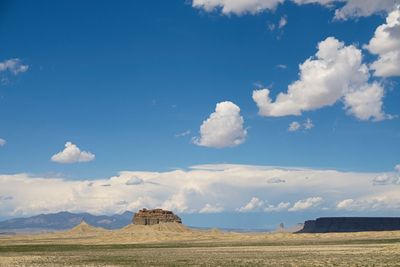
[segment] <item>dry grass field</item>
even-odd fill
[[[223,232],[216,230],[203,231],[190,229],[178,224],[165,224],[150,226],[139,226],[131,225],[119,230],[110,231],[92,227],[86,224],[82,224],[66,232],[43,234],[7,236],[0,237],[0,266],[400,266],[400,232],[374,232],[352,233],[315,234],[266,233],[245,233]]]

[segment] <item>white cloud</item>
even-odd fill
[[[22,63],[22,61],[18,58],[12,58],[14,59],[10,59],[0,62],[0,72],[3,72],[8,71],[14,75],[18,75],[18,74],[26,72],[28,70],[29,66]]]
[[[393,10],[394,8],[399,2],[398,0],[292,0],[297,4],[301,5],[308,4],[319,4],[328,8],[331,8],[335,6],[342,5],[342,7],[335,10],[335,19],[340,20],[345,20],[354,18],[365,17],[370,16],[374,14],[387,13]]]
[[[300,123],[296,121],[295,121],[291,123],[290,124],[288,130],[288,131],[293,132],[298,131],[301,127]]]
[[[278,64],[276,67],[283,70],[286,69],[287,69],[287,65],[283,64]]]
[[[266,10],[274,10],[279,4],[284,2],[284,0],[192,0],[192,6],[196,8],[200,8],[208,12],[212,12],[217,9],[221,9],[221,13],[226,14],[232,14],[241,15],[246,13],[255,14],[262,12]]]
[[[373,211],[394,210],[400,208],[400,202],[397,196],[399,192],[395,191],[389,191],[384,194],[376,195],[370,195],[366,197],[362,197],[356,200],[352,199],[347,199],[342,201],[337,204],[336,208],[340,210],[357,211]]]
[[[353,115],[357,118],[361,120],[367,120],[371,119],[377,121],[383,120],[390,117],[390,116],[384,114],[382,110],[383,102],[382,100],[384,96],[384,90],[381,85],[377,83],[372,83],[374,84],[367,85],[353,92],[347,93],[344,97],[344,102],[347,113]]]
[[[256,197],[254,197],[244,206],[239,208],[238,211],[241,212],[247,212],[256,211],[262,209],[264,206],[264,201],[263,201]]]
[[[95,155],[91,153],[86,151],[82,151],[74,144],[68,141],[65,145],[65,149],[62,151],[52,156],[51,159],[54,162],[65,164],[81,162],[87,162],[91,161],[95,159]]]
[[[278,24],[278,28],[281,29],[285,27],[287,25],[288,21],[287,17],[285,16],[281,17],[281,18]]]
[[[312,4],[319,4],[325,6],[331,6],[337,0],[294,0],[292,1],[299,5]]]
[[[306,131],[311,129],[315,126],[314,125],[311,119],[307,118],[307,119],[304,123],[300,124],[299,122],[295,121],[291,122],[288,128],[288,131],[293,132],[300,130],[303,128]]]
[[[224,208],[218,205],[216,206],[210,205],[212,204],[207,203],[203,208],[199,210],[199,213],[218,213],[223,211],[224,209]]]
[[[388,185],[392,184],[395,185],[400,184],[400,178],[397,174],[391,173],[384,173],[377,176],[373,179],[373,184],[376,185]]]
[[[314,125],[311,119],[307,118],[307,119],[303,124],[303,126],[305,130],[309,130],[313,128],[314,126]]]
[[[369,50],[368,51],[373,54],[378,55],[378,59],[371,64],[371,68],[375,71],[374,75],[383,77],[396,76],[400,76],[400,9],[398,8],[389,14],[386,20],[386,24],[381,25],[376,29],[374,37],[370,40],[369,44],[364,47]]]
[[[179,133],[175,134],[175,137],[183,137],[187,136],[191,134],[191,130],[186,130],[186,131]]]
[[[347,46],[333,37],[329,37],[318,44],[318,50],[315,56],[308,59],[300,66],[300,79],[290,84],[286,93],[279,93],[274,103],[270,97],[270,89],[264,89],[253,91],[253,99],[258,106],[260,115],[276,117],[291,115],[300,115],[305,111],[315,110],[324,107],[331,106],[341,100],[345,101],[345,107],[349,113],[362,120],[381,120],[386,117],[381,109],[382,105],[383,89],[379,83],[368,83],[370,77],[368,67],[362,63],[362,55],[361,50],[352,45]],[[358,97],[362,99],[355,99]]]
[[[390,12],[399,2],[398,0],[290,0],[299,5],[312,4],[319,4],[328,8],[333,8],[340,5],[341,7],[335,10],[335,20],[344,20],[361,17],[366,17],[375,14]],[[250,14],[257,14],[266,11],[274,11],[278,5],[284,3],[286,0],[192,0],[192,6],[196,8],[200,8],[208,12],[212,12],[218,10],[220,10],[223,15],[232,14],[241,15],[249,13]]]
[[[266,201],[260,200],[260,199],[256,197],[252,197],[252,199],[244,206],[236,210],[239,212],[261,212],[259,211],[268,212],[273,212],[286,211],[288,210],[290,206],[290,202],[280,202],[280,203],[276,205],[270,204]]]
[[[0,147],[6,145],[6,143],[7,143],[5,139],[0,138]]]
[[[276,207],[275,205],[267,204],[265,208],[264,209],[265,212],[276,212],[288,210],[288,209],[290,206],[290,202],[283,202],[279,203]]]
[[[398,164],[393,168],[398,172],[400,172],[400,164]]]
[[[298,211],[305,210],[317,207],[319,205],[323,202],[323,198],[319,197],[311,197],[309,198],[297,201],[289,210],[290,211]]]
[[[186,170],[177,170],[161,172],[125,171],[115,176],[103,179],[85,180],[35,177],[27,174],[0,175],[0,196],[7,197],[8,201],[0,201],[0,213],[3,217],[12,216],[26,216],[39,213],[55,212],[64,210],[74,212],[86,211],[94,214],[115,213],[143,208],[167,208],[179,213],[222,212],[248,212],[252,211],[259,212],[319,211],[326,208],[332,211],[336,211],[340,202],[351,198],[354,202],[345,209],[366,211],[398,211],[400,207],[400,186],[392,183],[382,186],[373,185],[373,179],[384,173],[368,173],[342,172],[331,170],[314,170],[314,169],[222,164],[223,165],[203,165],[191,167]],[[140,185],[126,185],[134,177],[143,181]],[[283,183],[269,183],[275,177],[286,181]],[[340,206],[345,208],[345,203]]]
[[[370,16],[374,14],[381,13],[387,13],[393,10],[396,4],[400,2],[397,0],[346,0],[348,1],[341,1],[346,3],[342,8],[335,10],[335,19],[344,20],[351,18],[364,17]]]
[[[194,138],[192,143],[202,146],[218,148],[229,147],[240,145],[245,141],[247,134],[247,130],[243,128],[244,121],[242,116],[240,114],[240,108],[232,102],[227,101],[218,103],[216,106],[215,112],[210,115],[208,119],[203,122],[200,128],[200,137]]]
[[[337,206],[337,209],[347,209],[353,205],[354,201],[353,199],[346,199],[341,201],[337,204],[336,208]]]

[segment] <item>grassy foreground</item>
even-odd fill
[[[35,235],[21,235],[6,237],[0,237],[0,266],[133,266],[347,266],[400,266],[400,232],[382,232],[327,234],[256,233],[251,234],[231,233],[216,231],[197,231],[172,225],[168,225],[153,227],[142,227],[130,226],[124,229],[113,231],[107,231],[90,227],[85,224],[69,231],[60,233]]]
[[[55,244],[47,245],[28,245],[0,246],[0,266],[189,266],[317,266],[400,266],[400,242],[391,240],[371,240],[367,242],[363,240],[360,244],[348,244],[344,239],[341,245],[340,242],[309,245],[304,243],[295,244],[279,244],[275,245],[268,243],[264,244],[258,243],[245,246],[238,244],[179,244],[128,244],[120,245],[116,244],[106,245],[59,245]]]

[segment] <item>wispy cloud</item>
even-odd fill
[[[0,147],[4,146],[5,144],[6,146],[6,142],[7,143],[5,139],[0,138]]]
[[[186,131],[179,133],[175,134],[175,137],[183,137],[187,136],[191,134],[191,130],[186,130]]]
[[[14,59],[10,59],[0,62],[0,72],[7,72],[7,71],[13,74],[13,75],[17,75],[21,73],[23,73],[27,71],[29,67],[28,65],[22,63],[22,61],[18,58],[12,58]]]

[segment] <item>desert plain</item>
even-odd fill
[[[170,223],[148,226],[132,225],[116,230],[105,230],[82,223],[71,230],[53,233],[6,235],[0,237],[0,266],[400,266],[400,231],[345,233],[308,234],[278,233],[242,233],[221,231],[217,229],[205,230],[192,229],[180,224]]]

